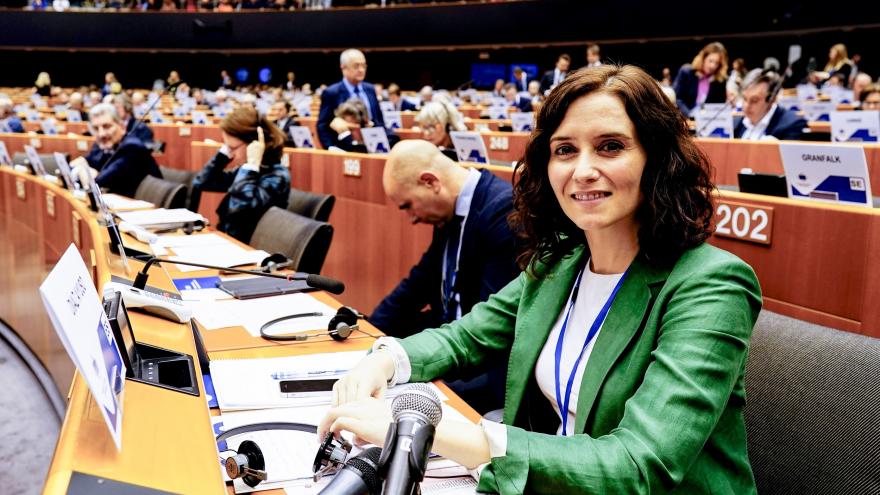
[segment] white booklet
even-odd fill
[[[87,268],[77,248],[72,243],[39,288],[40,294],[49,317],[66,350],[81,375],[85,379],[118,450],[122,450],[122,397],[126,372],[124,363],[108,320]]]

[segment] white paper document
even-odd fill
[[[194,306],[194,318],[207,329],[213,329],[234,326],[244,326],[249,333],[257,338],[260,334],[260,328],[266,323],[282,316],[306,313],[320,313],[322,316],[295,318],[272,326],[267,332],[273,334],[282,334],[312,330],[327,329],[330,319],[336,314],[336,310],[305,293],[295,293],[283,295],[242,300],[234,299],[221,301],[201,306]]]
[[[249,265],[258,265],[266,258],[270,256],[268,252],[261,250],[249,250],[234,244],[230,243],[226,245],[219,245],[184,247],[176,247],[170,248],[175,254],[167,258],[172,260],[226,267],[233,267]],[[178,264],[178,270],[185,272],[204,270],[204,268]]]
[[[206,220],[203,216],[183,208],[174,209],[170,209],[158,208],[160,209],[125,212],[117,214],[121,219],[137,225],[146,226],[164,225],[178,223],[202,221]]]
[[[212,233],[206,233],[204,234],[182,235],[161,235],[156,242],[156,245],[167,248],[205,246],[222,245],[236,245],[226,238],[218,234]]]
[[[146,201],[131,199],[112,193],[108,193],[103,195],[104,202],[110,210],[139,209],[155,208],[154,204]]]

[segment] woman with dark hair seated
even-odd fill
[[[523,274],[458,321],[401,340],[382,338],[371,353],[333,387],[335,406],[321,423],[320,431],[351,431],[359,440],[381,445],[392,418],[385,401],[379,399],[388,385],[447,378],[501,361],[509,362],[503,424],[484,420],[478,425],[443,419],[437,427],[432,451],[475,470],[480,492],[519,493],[755,493],[755,484],[748,458],[744,420],[744,369],[752,329],[761,305],[760,287],[751,268],[733,255],[704,243],[711,233],[712,203],[709,163],[689,136],[686,122],[650,76],[636,67],[603,66],[571,74],[550,94],[538,113],[536,126],[518,171],[512,220],[525,237],[526,248],[519,259]]]
[[[218,229],[243,242],[249,242],[257,223],[263,214],[272,206],[286,208],[290,189],[290,175],[288,169],[280,164],[285,137],[278,127],[259,115],[253,107],[243,105],[227,115],[220,123],[224,144],[217,153],[194,179],[193,184],[194,191],[227,192],[216,212],[219,218]],[[229,165],[245,162],[240,166],[231,170],[225,170]]]

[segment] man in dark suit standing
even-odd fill
[[[567,54],[561,54],[558,58],[554,69],[546,72],[543,76],[540,82],[540,93],[544,95],[561,82],[567,76],[572,58]]]
[[[748,140],[764,140],[768,139],[789,140],[799,140],[808,123],[795,112],[783,108],[777,105],[773,98],[774,89],[778,85],[779,77],[776,73],[770,72],[757,75],[743,83],[743,117],[735,117],[734,122],[734,137]]]
[[[388,296],[372,312],[370,322],[390,336],[403,337],[455,320],[468,313],[475,304],[485,300],[517,276],[515,237],[506,219],[512,208],[512,189],[509,182],[501,180],[489,171],[463,167],[446,156],[433,144],[420,140],[403,140],[389,153],[383,176],[383,187],[390,200],[409,216],[413,223],[428,223],[434,226],[432,242],[418,263]],[[467,383],[454,382],[454,389],[481,403],[474,408],[488,410],[500,407],[503,396],[503,371],[507,363],[497,363],[500,368]]]
[[[352,97],[356,97],[362,100],[366,105],[369,119],[376,127],[385,127],[383,118],[373,85],[364,81],[366,74],[367,65],[364,54],[356,49],[347,49],[340,55],[340,66],[343,76],[342,80],[327,87],[321,95],[321,103],[319,115],[316,126],[319,139],[326,150],[333,145],[336,132],[330,128],[330,124],[333,120],[335,111],[338,106]]]

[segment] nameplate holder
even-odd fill
[[[15,182],[16,188],[16,194],[19,199],[23,201],[26,200],[26,186],[24,178],[16,178]]]
[[[45,193],[46,209],[47,215],[51,218],[55,218],[55,200],[56,198],[54,193],[50,190],[46,190]]]
[[[361,177],[361,164],[359,159],[344,159],[343,163],[344,167],[343,172],[345,176],[357,177]]]
[[[505,151],[509,150],[509,141],[508,137],[504,136],[489,136],[489,146],[490,150],[499,151]]]

